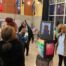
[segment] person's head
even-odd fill
[[[65,27],[63,23],[59,29],[61,33],[65,33]]]
[[[4,28],[3,28],[1,32],[1,36],[4,41],[7,41],[12,40],[16,38],[16,32],[13,27],[9,26],[8,26]]]
[[[23,23],[22,21],[22,26],[26,27],[27,25],[26,19]]]
[[[48,31],[48,27],[49,26],[45,25],[44,30]]]
[[[8,17],[5,19],[5,21],[7,24],[8,25],[12,27],[14,27],[15,31],[17,31],[17,26],[15,22],[14,22],[12,18]]]

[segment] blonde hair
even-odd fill
[[[13,27],[9,26],[8,26],[4,28],[3,27],[1,34],[2,39],[8,41],[8,40],[12,40],[12,39],[16,38],[16,32]]]
[[[57,28],[59,32],[60,30],[60,33],[63,29],[63,33],[65,33],[65,29],[63,28],[65,28],[64,24],[59,24]]]

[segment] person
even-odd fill
[[[8,25],[12,27],[14,27],[14,28],[17,33],[18,29],[17,31],[17,26],[13,19],[10,17],[6,17],[5,22],[7,27],[7,25]]]
[[[58,43],[57,49],[57,53],[59,57],[59,59],[58,66],[62,66],[62,62],[64,59],[64,66],[66,66],[66,54],[63,53],[66,52],[65,50],[64,52],[64,48],[66,48],[66,46],[64,46],[65,42],[66,38],[65,40],[66,35],[65,34],[66,30],[64,25],[62,25],[60,31],[60,33],[58,38],[58,42],[57,45]]]
[[[59,28],[60,23],[58,21],[56,24],[56,28],[54,30],[54,37],[55,43],[57,43],[59,31],[58,31],[60,27]]]
[[[2,41],[0,41],[0,66],[25,66],[24,52],[24,48],[21,43],[16,37],[16,32],[13,27],[9,26],[8,26],[4,28],[3,27],[1,33]]]
[[[21,24],[21,25],[18,30],[19,32],[20,33],[23,28],[25,28],[27,33],[28,33],[28,40],[25,47],[26,47],[26,56],[28,56],[29,52],[29,46],[31,39],[33,44],[34,40],[34,36],[32,31],[30,27],[27,23],[26,20]]]

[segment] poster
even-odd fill
[[[20,5],[21,0],[16,0],[16,4],[18,12],[18,14],[20,14],[21,8],[21,3]]]
[[[41,34],[45,35],[44,36],[44,38],[49,39],[49,38],[53,39],[53,22],[48,21],[45,21],[41,22],[40,30]]]
[[[44,40],[43,40],[39,38],[36,43],[38,48],[38,52],[41,57],[45,56],[44,55]]]
[[[42,27],[41,31],[42,35],[43,33],[46,34],[50,34],[50,30],[51,26],[50,28],[51,24],[49,23],[42,23]]]

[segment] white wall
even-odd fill
[[[15,19],[16,24],[17,24],[19,27],[21,23],[26,19],[28,24],[31,25],[32,22],[34,24],[36,28],[40,29],[41,16],[33,16],[35,17],[30,16],[26,16],[14,14],[12,14],[0,13],[0,20],[6,21],[5,20],[6,17],[10,17],[14,19]]]

